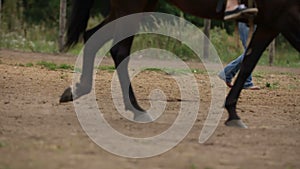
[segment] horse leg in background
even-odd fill
[[[90,37],[91,36],[104,25],[110,21],[109,17],[101,23],[97,26],[88,31],[84,34],[84,40],[86,44],[85,44],[83,52],[83,66],[82,70],[83,70],[80,78],[80,82],[79,84],[78,82],[73,90],[73,92],[71,87],[67,88],[63,93],[60,98],[60,103],[65,102],[72,101],[84,95],[89,93],[91,91],[92,87],[93,74],[94,64],[95,57],[98,49],[93,46],[95,45],[90,45],[86,43]],[[105,44],[105,43],[111,39],[112,39],[112,35],[105,35],[105,38],[102,40],[103,44],[96,44],[100,47],[99,48]]]
[[[120,82],[121,87],[123,96],[123,100],[125,105],[125,109],[128,110],[132,111],[134,114],[134,119],[135,121],[146,122],[151,122],[152,120],[151,116],[138,105],[136,98],[133,91],[129,76],[128,69],[129,57],[130,51],[134,36],[131,36],[121,41],[114,46],[110,51],[111,55],[112,55]]]
[[[234,127],[247,128],[247,127],[240,119],[240,118],[237,114],[236,109],[236,105],[240,94],[244,84],[246,80],[252,72],[256,65],[259,59],[263,52],[274,38],[278,35],[279,32],[270,30],[259,26],[257,26],[257,28],[247,49],[245,55],[244,59],[241,66],[239,74],[235,82],[226,99],[225,103],[225,107],[227,110],[229,114],[229,118],[228,119],[225,123],[225,125]]]

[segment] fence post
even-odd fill
[[[59,43],[58,41],[59,48],[59,52],[62,52],[63,51],[64,43],[65,25],[66,27],[66,12],[67,4],[66,0],[60,0],[60,9],[59,26]]]
[[[206,60],[209,56],[209,47],[210,49],[209,42],[210,36],[211,20],[209,19],[204,19],[204,33],[207,37],[208,38],[204,38],[204,44],[203,55]]]
[[[0,0],[0,31],[2,27],[1,23],[2,19],[2,0]]]
[[[274,39],[269,46],[269,66],[272,66],[273,64],[273,63],[275,56],[275,39]]]

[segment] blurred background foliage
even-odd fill
[[[0,48],[13,49],[37,52],[58,53],[59,20],[60,0],[1,0],[0,35]],[[213,44],[216,48],[223,62],[228,62],[240,55],[243,51],[241,45],[237,43],[236,35],[234,32],[235,26],[234,22],[212,21],[211,22],[210,38]],[[168,38],[168,43],[165,43],[166,37],[148,36],[139,36],[134,40],[133,50],[136,50],[150,46],[157,47],[163,47],[167,50],[171,50],[185,60],[195,59],[194,54],[185,46],[174,40],[170,41]],[[293,49],[290,45],[282,36],[278,36],[276,40],[276,54],[273,65],[284,66],[300,67],[300,53]],[[176,15],[184,18],[202,29],[204,25],[204,19],[200,18],[184,13],[177,8],[169,4],[164,0],[159,0],[157,11]],[[92,27],[98,24],[109,13],[109,0],[95,0],[94,5],[91,11],[91,16],[88,27]],[[78,54],[81,49],[83,44],[81,43],[76,46],[67,52],[75,55]],[[267,52],[265,52],[259,64],[268,64]],[[71,0],[67,0],[67,17],[70,12]]]

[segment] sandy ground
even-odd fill
[[[263,89],[257,91],[243,91],[238,106],[238,113],[250,129],[240,129],[225,127],[223,123],[228,115],[224,112],[221,122],[212,137],[204,144],[198,144],[198,138],[210,104],[210,86],[207,75],[203,73],[195,74],[199,86],[201,106],[196,122],[190,132],[182,142],[172,149],[160,155],[151,158],[135,159],[120,157],[107,152],[95,144],[84,132],[79,123],[72,103],[58,104],[59,97],[65,88],[71,84],[72,76],[72,70],[48,70],[36,65],[31,67],[21,66],[30,63],[36,63],[41,60],[59,63],[74,64],[76,57],[64,55],[56,55],[0,50],[0,165],[0,169],[80,169],[84,168],[127,169],[138,169],[142,168],[157,169],[274,169],[300,169],[300,69],[294,68],[264,67],[258,66],[254,73],[254,82]],[[133,86],[140,104],[145,108],[149,108],[148,96],[151,90],[158,88],[165,92],[168,102],[165,113],[155,124],[133,124],[120,116],[113,105],[112,100],[110,82],[114,72],[103,70],[98,73],[96,81],[96,92],[98,103],[106,119],[117,130],[131,136],[140,136],[147,137],[161,133],[173,123],[180,106],[180,100],[178,94],[178,89],[173,79],[167,74],[154,71],[146,71],[139,74],[133,79]],[[188,63],[193,67],[203,68],[200,63]],[[103,63],[112,66],[111,58],[106,58]],[[271,88],[265,87],[265,83],[271,83]]]

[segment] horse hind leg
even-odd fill
[[[123,96],[123,100],[125,105],[125,109],[133,112],[134,114],[134,119],[135,121],[144,122],[150,122],[152,121],[152,117],[145,111],[140,107],[135,96],[130,80],[128,70],[129,58],[130,50],[132,43],[134,37],[132,36],[121,41],[114,46],[110,51],[111,54],[114,61],[117,72],[120,82],[122,92]]]

